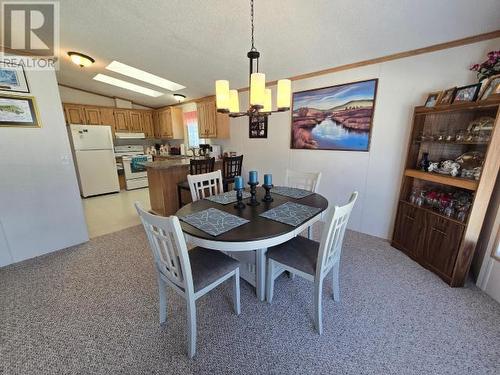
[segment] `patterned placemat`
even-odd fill
[[[301,224],[321,211],[321,209],[316,207],[312,207],[292,202],[287,202],[280,205],[261,214],[260,216],[276,221],[290,225],[297,226]]]
[[[213,236],[217,236],[230,230],[249,222],[250,221],[214,208],[210,208],[205,210],[193,213],[179,218],[183,221]]]
[[[232,203],[237,201],[236,192],[237,191],[229,191],[231,192],[222,193],[224,194],[215,195],[205,198],[207,200],[224,205]],[[243,199],[249,198],[252,195],[248,192],[244,191],[242,193]]]
[[[314,193],[312,192],[307,190],[296,188],[281,186],[276,186],[271,189],[272,194],[273,193],[297,199],[303,198],[312,194]]]

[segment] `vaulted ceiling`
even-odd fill
[[[61,18],[61,65],[57,75],[60,83],[111,96],[118,96],[142,104],[156,107],[176,102],[169,91],[161,89],[167,95],[153,98],[92,80],[95,74],[104,73],[158,90],[158,88],[105,70],[105,66],[114,60],[142,69],[186,86],[181,92],[190,99],[213,94],[215,79],[229,79],[233,88],[247,86],[248,64],[246,54],[250,46],[249,0],[65,0],[60,2]],[[498,29],[500,17],[500,2],[496,0],[358,0],[255,0],[256,46],[261,53],[260,71],[265,71],[267,80],[273,80],[449,41]],[[96,62],[91,68],[81,69],[70,62],[66,55],[71,49],[95,57]]]

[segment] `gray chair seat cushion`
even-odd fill
[[[185,181],[180,182],[176,185],[180,188],[183,189],[190,190],[189,184],[187,180]]]
[[[298,236],[282,244],[269,248],[267,253],[267,257],[283,264],[311,275],[315,275],[319,247],[319,243],[301,236]]]
[[[211,284],[225,275],[239,267],[239,261],[232,258],[219,251],[196,247],[188,252],[192,271],[194,290],[196,292]]]

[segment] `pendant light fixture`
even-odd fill
[[[252,116],[267,116],[275,112],[282,112],[290,110],[291,92],[291,81],[287,79],[279,80],[277,86],[277,111],[272,111],[272,96],[271,89],[266,89],[265,73],[259,73],[259,62],[260,54],[254,46],[254,0],[250,0],[251,16],[251,48],[247,55],[250,61],[249,82],[250,86],[249,93],[249,108],[242,113],[239,108],[239,101],[238,90],[230,89],[228,80],[217,80],[215,83],[217,112],[226,113],[231,117]]]

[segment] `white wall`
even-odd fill
[[[33,257],[87,241],[88,236],[67,133],[55,73],[51,71],[27,71],[26,74],[31,92],[27,95],[36,97],[42,128],[0,128],[0,266]]]
[[[108,97],[79,90],[63,86],[58,86],[62,102],[67,103],[71,103],[89,105],[95,105],[102,106],[115,107],[116,105],[115,99]],[[127,105],[118,106],[122,108],[145,109],[150,109],[150,108],[127,101],[117,99],[127,103]]]
[[[429,92],[476,82],[475,75],[467,69],[470,64],[484,60],[487,52],[499,46],[500,38],[474,44],[339,72],[292,82],[293,92],[375,78],[379,78],[370,152],[290,150],[290,112],[274,114],[269,118],[268,139],[248,139],[248,118],[231,119],[231,140],[216,140],[226,150],[233,150],[244,154],[244,171],[255,169],[262,173],[273,172],[275,184],[283,183],[286,168],[308,171],[321,171],[323,175],[319,190],[333,204],[341,204],[347,200],[351,191],[358,190],[361,195],[351,217],[350,228],[365,233],[390,239],[410,130],[413,107],[422,104]],[[241,106],[248,102],[247,92],[240,95]],[[273,86],[273,99],[277,94]],[[292,58],[287,63],[294,63]]]

